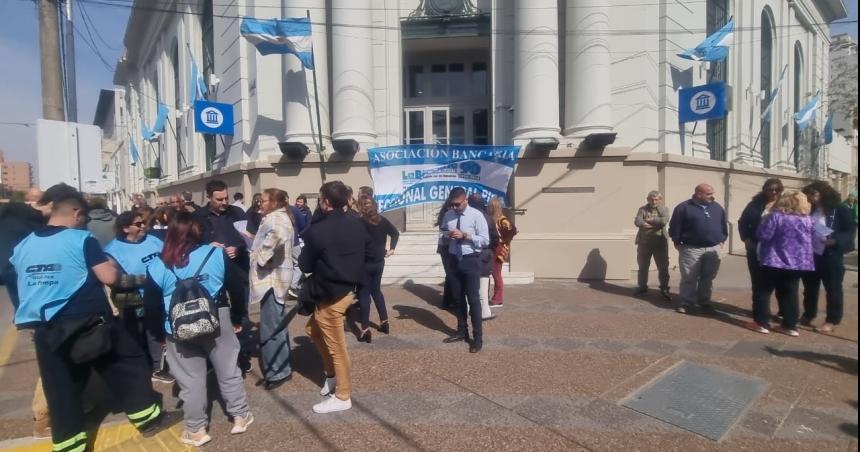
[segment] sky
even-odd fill
[[[0,77],[0,150],[4,151],[8,160],[23,160],[36,164],[35,140],[35,126],[8,125],[3,122],[33,124],[41,115],[41,87],[37,14],[35,3],[31,0],[0,0],[0,61],[4,62]],[[130,11],[127,2],[119,2],[116,7],[90,3],[79,4],[74,0],[76,26],[80,34],[90,39],[81,19],[81,6],[85,9],[100,34],[101,38],[93,31],[92,41],[107,62],[113,66],[123,50],[122,42]],[[107,68],[83,40],[79,34],[75,42],[77,75],[78,119],[81,123],[92,123],[100,89],[112,87],[113,70]],[[857,39],[858,27],[856,22],[844,24],[835,23],[831,29],[833,34],[849,32]],[[844,0],[849,9],[849,20],[857,21],[858,13],[858,0]]]

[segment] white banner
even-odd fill
[[[463,187],[468,193],[479,192],[486,199],[494,196],[501,198],[504,205],[508,205],[507,188],[519,155],[520,146],[450,145],[403,145],[369,149],[369,167],[380,212],[431,202],[444,202],[453,187]]]

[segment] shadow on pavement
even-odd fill
[[[291,353],[290,360],[293,372],[297,372],[309,380],[322,386],[324,375],[324,371],[321,359],[317,350],[312,341],[308,336],[302,335],[294,338]]]
[[[444,321],[431,311],[421,308],[410,306],[397,305],[392,308],[398,312],[398,319],[412,320],[426,328],[437,331],[450,336],[456,334],[457,330],[447,325]]]
[[[357,401],[353,400],[353,406],[373,419],[377,425],[381,426],[386,430],[409,445],[411,449],[419,451],[427,451],[429,450],[423,447],[413,439],[402,432],[396,427],[379,416],[371,410],[364,406],[364,404]]]
[[[807,351],[782,351],[768,346],[764,349],[776,357],[791,358],[817,364],[827,368],[843,372],[852,375],[858,375],[858,360],[843,356]]]
[[[403,284],[403,288],[428,304],[435,307],[441,308],[443,300],[438,290],[432,287],[415,283],[410,279]]]

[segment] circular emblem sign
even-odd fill
[[[217,109],[212,107],[208,107],[203,109],[200,113],[200,118],[203,123],[208,127],[212,128],[216,128],[220,127],[223,123],[224,119],[223,114]]]
[[[716,107],[717,99],[714,93],[707,91],[703,91],[693,96],[690,102],[690,109],[697,114],[704,114],[708,113]]]

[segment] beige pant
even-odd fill
[[[344,321],[346,312],[353,300],[353,295],[351,291],[341,299],[328,303],[321,303],[317,305],[306,326],[306,332],[310,337],[321,355],[325,372],[327,377],[336,377],[336,389],[335,394],[338,399],[349,400],[351,395],[350,374],[350,360],[346,344],[344,329]]]

